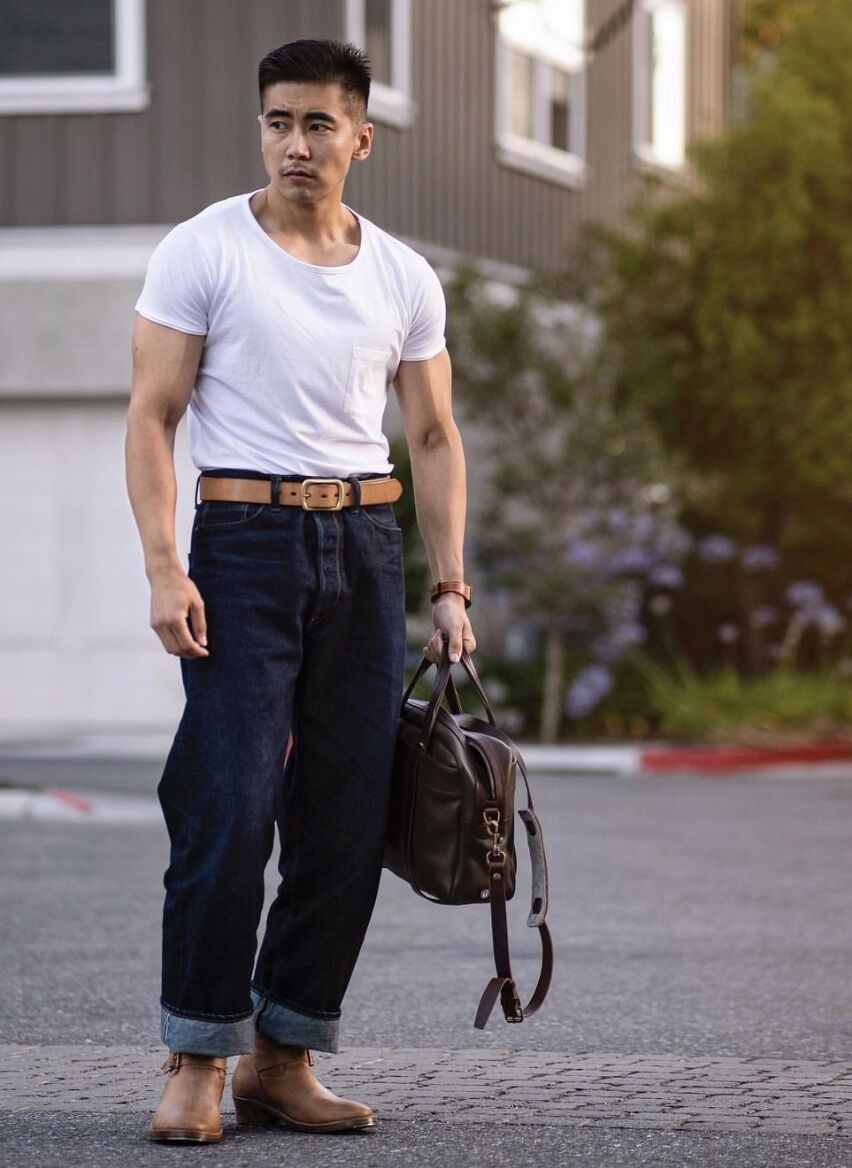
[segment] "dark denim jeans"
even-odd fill
[[[405,614],[401,532],[391,503],[332,511],[304,511],[300,507],[210,502],[197,505],[188,568],[206,605],[209,658],[180,661],[187,703],[157,791],[171,841],[163,921],[162,1038],[170,1050],[224,1056],[252,1050],[255,1026],[278,1042],[336,1052],[341,1005],[375,903],[382,866],[392,761],[404,678]],[[280,882],[254,966],[264,895],[264,871],[272,849],[276,823],[281,845]],[[292,729],[294,745],[285,766],[286,743]]]

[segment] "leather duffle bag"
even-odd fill
[[[384,866],[409,884],[417,894],[436,903],[451,905],[489,904],[496,975],[484,989],[473,1025],[483,1029],[499,996],[506,1022],[519,1023],[539,1009],[545,999],[553,973],[553,946],[546,919],[548,894],[546,861],[540,823],[535,813],[524,763],[517,745],[497,727],[493,712],[469,653],[462,651],[461,663],[485,710],[485,719],[463,711],[451,673],[447,640],[429,700],[411,698],[415,685],[433,663],[424,656],[402,698],[394,761]],[[518,812],[526,834],[532,869],[532,899],[527,925],[538,930],[543,953],[538,981],[528,1004],[522,1005],[511,970],[506,904],[514,896],[517,864],[514,827],[515,784],[519,773],[526,789],[527,807]]]

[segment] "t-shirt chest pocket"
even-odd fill
[[[353,346],[343,407],[345,413],[355,415],[382,414],[386,402],[387,368],[391,355],[390,349],[376,349],[358,346]]]

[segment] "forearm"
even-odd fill
[[[425,443],[411,448],[410,455],[418,526],[427,554],[433,582],[452,579],[464,580],[463,559],[463,546],[466,517],[466,466],[461,437],[457,428],[454,424]]]
[[[175,516],[177,485],[174,464],[175,427],[149,411],[137,410],[132,405],[128,412],[125,449],[127,490],[143,547],[146,574],[149,579],[163,572],[181,568],[175,537]]]

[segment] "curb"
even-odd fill
[[[748,770],[763,770],[797,764],[820,765],[852,762],[852,741],[840,742],[835,741],[776,748],[702,745],[688,746],[663,744],[652,749],[624,744],[606,746],[519,744],[522,755],[530,770],[542,772],[637,775],[681,772],[720,773]]]
[[[32,820],[58,822],[126,824],[161,824],[161,812],[157,799],[150,797],[84,795],[76,792],[55,788],[36,790],[17,788],[0,789],[0,820]]]

